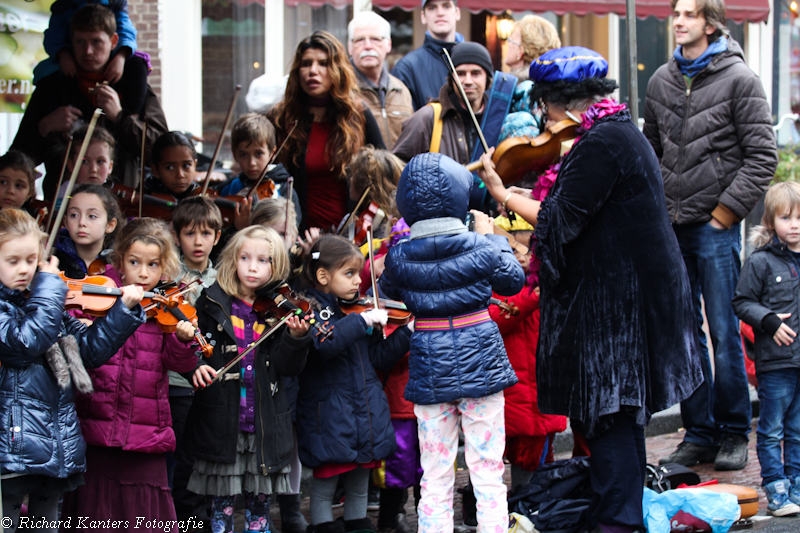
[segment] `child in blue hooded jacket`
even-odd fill
[[[504,296],[514,295],[523,289],[524,274],[506,239],[492,234],[492,222],[480,212],[475,212],[476,227],[473,233],[465,226],[472,176],[462,165],[442,154],[424,153],[413,158],[402,172],[397,192],[397,208],[410,227],[410,239],[389,250],[380,284],[387,297],[403,301],[415,316],[415,331],[411,339],[409,380],[404,397],[414,403],[418,420],[423,476],[421,484],[422,496],[418,509],[419,532],[453,531],[453,490],[459,421],[465,436],[466,459],[478,504],[478,524],[481,531],[506,531],[508,522],[503,456],[505,442],[503,390],[518,381],[508,360],[501,335],[487,310],[492,291]]]

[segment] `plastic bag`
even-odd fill
[[[649,533],[669,533],[673,531],[688,533],[699,531],[710,531],[714,533],[726,533],[734,522],[740,518],[740,507],[736,495],[725,493],[717,493],[700,488],[668,490],[660,494],[645,487],[643,497],[643,509],[645,525]]]
[[[538,533],[530,520],[526,516],[511,512],[509,518],[510,519],[508,533]]]

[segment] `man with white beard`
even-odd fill
[[[402,123],[414,113],[411,92],[399,79],[389,74],[388,68],[384,68],[385,58],[391,50],[391,28],[389,22],[375,12],[368,11],[357,13],[348,25],[348,51],[357,76],[359,88],[363,99],[369,106],[376,119],[387,148],[391,149],[402,129]]]

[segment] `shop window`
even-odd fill
[[[671,36],[671,25],[668,20],[660,20],[654,17],[649,17],[645,19],[637,19],[636,29],[637,33],[638,95],[639,117],[643,116],[644,103],[648,81],[658,68],[667,62],[672,52],[670,48]],[[618,81],[621,102],[630,102],[630,98],[628,82],[628,68],[627,25],[625,17],[620,17],[619,28],[619,77]]]
[[[796,2],[777,2],[773,5],[775,20],[774,44],[773,55],[773,120],[776,124],[782,116],[791,113],[800,113],[800,19]],[[800,143],[800,130],[797,122],[788,121],[777,132],[777,141],[780,146]]]

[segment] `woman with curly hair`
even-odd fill
[[[279,159],[295,178],[295,188],[301,203],[304,226],[326,229],[336,225],[348,211],[348,186],[345,179],[345,168],[359,149],[368,144],[381,149],[386,149],[374,117],[358,95],[356,78],[343,45],[329,32],[317,31],[299,43],[290,71],[284,98],[272,111],[271,116],[279,137],[286,138],[296,121],[297,127],[288,139]]]

